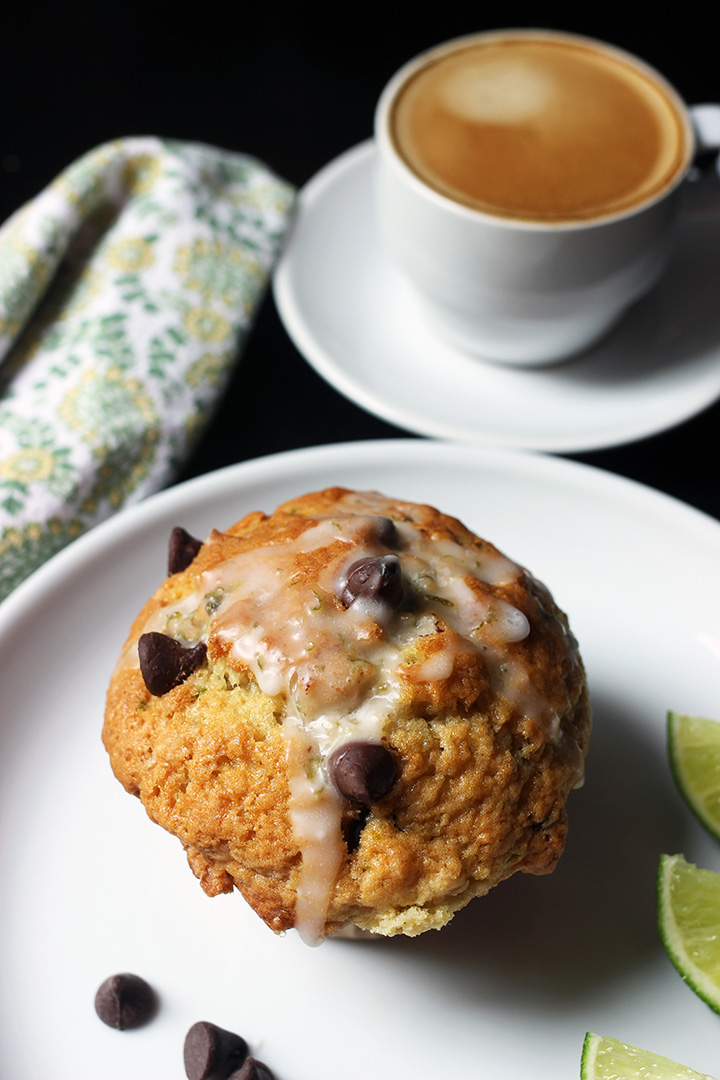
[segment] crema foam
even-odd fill
[[[686,168],[693,147],[683,105],[659,76],[611,49],[541,32],[490,36],[434,55],[398,89],[390,114],[390,134],[402,159],[421,180],[451,200],[492,215],[548,223],[584,222],[627,212],[647,203],[677,181]]]

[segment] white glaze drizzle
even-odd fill
[[[292,829],[302,855],[297,892],[296,927],[306,943],[316,944],[323,940],[327,911],[345,853],[340,826],[343,803],[326,774],[324,763],[336,747],[351,740],[380,741],[385,723],[401,694],[402,680],[397,671],[403,648],[437,629],[439,619],[453,632],[440,634],[440,647],[411,670],[414,682],[450,678],[459,652],[470,646],[481,654],[497,689],[556,740],[559,735],[557,718],[535,688],[522,661],[508,659],[507,646],[528,636],[531,627],[524,613],[501,599],[479,595],[463,580],[469,575],[490,585],[507,584],[521,577],[522,569],[492,549],[468,548],[450,539],[431,540],[411,521],[396,521],[400,566],[416,600],[413,609],[392,613],[373,602],[356,602],[346,609],[335,601],[345,583],[350,566],[359,559],[386,554],[390,550],[378,537],[377,516],[396,513],[398,505],[375,493],[350,493],[338,514],[322,519],[291,540],[241,552],[202,574],[194,594],[154,613],[144,629],[165,632],[189,643],[213,636],[228,647],[231,661],[248,667],[264,694],[285,696],[284,736],[286,740]],[[301,573],[302,557],[335,544],[336,552],[314,579]],[[414,504],[399,504],[400,511],[412,517]],[[213,532],[205,543],[217,542],[218,534]]]

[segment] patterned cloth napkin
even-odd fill
[[[280,246],[293,204],[293,190],[255,159],[202,145],[149,138],[129,138],[102,145],[73,164],[0,228],[0,599],[64,545],[115,511],[169,484],[208,422],[243,343]]]

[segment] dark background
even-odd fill
[[[415,4],[360,5],[198,4],[191,9],[169,4],[109,3],[92,7],[16,1],[3,14],[2,107],[0,133],[0,217],[4,219],[81,153],[113,137],[152,134],[200,141],[258,156],[299,187],[332,158],[371,135],[374,105],[385,82],[404,61],[431,44],[469,32],[506,26],[550,27],[588,34],[629,49],[663,71],[689,103],[720,100],[720,75],[716,38],[688,6],[673,5],[671,18],[657,5],[517,5],[506,7],[448,2],[419,10]],[[184,477],[275,451],[347,440],[408,435],[348,402],[320,379],[297,352],[284,331],[268,294],[216,420],[187,467]],[[668,432],[626,447],[571,456],[662,489],[720,518],[720,490],[717,480],[719,405],[714,405],[696,418]]]

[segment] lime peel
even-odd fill
[[[670,711],[667,715],[667,745],[670,768],[680,793],[695,816],[715,838],[720,840],[720,723],[703,717],[691,716]]]
[[[657,888],[657,910],[660,935],[669,958],[688,986],[716,1012],[720,1014],[720,874],[694,866],[681,855],[661,855],[658,869]]]
[[[667,1058],[619,1041],[615,1038],[602,1036],[588,1032],[584,1040],[581,1062],[581,1080],[655,1080],[714,1080],[707,1074],[699,1073],[687,1066],[679,1065]]]

